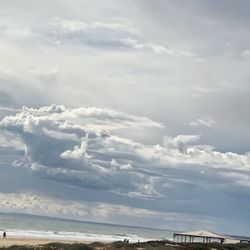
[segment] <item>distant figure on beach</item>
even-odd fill
[[[6,238],[6,232],[4,230],[3,234],[3,238]]]

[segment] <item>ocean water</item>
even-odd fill
[[[83,222],[60,219],[50,218],[38,216],[18,214],[8,214],[0,213],[0,229],[7,231],[7,236],[18,237],[27,237],[43,239],[64,240],[76,240],[99,241],[117,241],[127,239],[131,242],[167,239],[172,240],[173,231],[152,229],[135,227],[95,223]]]

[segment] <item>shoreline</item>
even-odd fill
[[[4,239],[2,235],[0,235],[0,246],[5,245],[10,245],[11,240],[18,245],[23,244],[30,244],[30,242],[34,242],[34,244],[42,244],[58,242],[59,243],[84,243],[84,244],[96,242],[105,243],[109,243],[119,241],[124,241],[124,239],[128,239],[130,243],[143,242],[149,241],[160,240],[160,238],[152,238],[140,236],[133,234],[124,233],[110,234],[107,233],[101,234],[99,232],[96,234],[92,233],[80,232],[74,232],[58,231],[60,232],[52,231],[39,231],[27,230],[29,231],[23,230],[6,230],[8,236]],[[167,238],[165,239],[172,240]]]
[[[23,237],[11,237],[11,236],[9,237],[0,239],[0,247],[7,247],[16,245],[20,246],[22,245],[31,246],[35,246],[47,244],[52,243],[57,243],[72,244],[76,243],[81,244],[79,243],[85,244],[89,244],[94,242],[95,241],[83,240],[73,240],[65,239],[67,240],[59,239],[43,239],[39,238]],[[102,242],[105,243],[109,243],[107,242]]]

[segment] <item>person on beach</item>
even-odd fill
[[[4,230],[3,234],[3,238],[6,238],[6,232]]]

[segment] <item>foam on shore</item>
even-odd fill
[[[62,240],[69,241],[89,241],[91,242],[96,241],[105,242],[122,241],[126,238],[127,239],[131,242],[139,242],[137,241],[143,242],[152,240],[156,240],[157,239],[146,238],[138,236],[134,234],[118,234],[114,235],[102,234],[95,234],[76,232],[66,232],[62,231],[58,232],[49,231],[21,230],[11,230],[7,231],[7,237],[20,238],[46,239],[53,240],[64,241]]]

